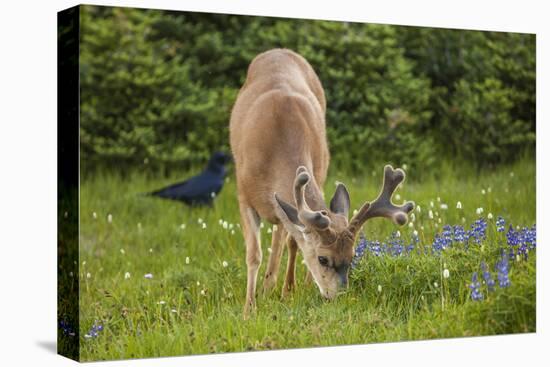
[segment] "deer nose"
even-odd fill
[[[339,278],[339,283],[340,288],[347,288],[348,284],[348,275],[349,265],[345,264],[340,265],[336,270]]]

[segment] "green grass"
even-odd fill
[[[298,263],[298,288],[291,298],[280,300],[280,294],[286,261],[283,257],[277,290],[268,297],[260,294],[270,240],[267,222],[262,230],[263,263],[260,271],[257,315],[246,321],[242,319],[246,280],[245,250],[240,228],[234,176],[231,176],[212,208],[189,208],[175,203],[138,195],[192,174],[187,171],[169,178],[153,179],[137,173],[124,179],[113,175],[96,175],[82,180],[80,204],[80,333],[81,357],[84,361],[255,350],[367,343],[525,332],[535,332],[535,253],[530,253],[529,260],[510,263],[511,286],[491,293],[484,290],[485,300],[477,302],[471,300],[468,285],[484,259],[493,271],[501,247],[506,246],[505,235],[495,231],[494,221],[489,221],[488,238],[481,246],[471,246],[468,251],[458,246],[445,251],[441,256],[425,255],[415,252],[407,257],[367,256],[352,273],[349,291],[332,302],[323,301],[314,285],[303,285],[304,265]],[[476,208],[484,207],[484,214],[502,215],[514,225],[529,226],[535,223],[535,166],[533,161],[524,160],[513,166],[479,173],[469,169],[457,170],[447,166],[420,182],[414,180],[415,171],[408,172],[408,180],[397,193],[404,199],[413,200],[421,207],[414,224],[427,247],[442,224],[461,224],[463,216],[468,226],[477,218]],[[377,172],[356,176],[329,176],[325,189],[328,197],[333,194],[335,179],[347,183],[354,208],[375,197],[380,187],[382,166]],[[384,239],[397,228],[386,220],[377,219],[367,222],[364,231],[370,239]],[[83,337],[96,321],[104,326],[98,337],[90,339]],[[439,215],[433,221],[427,217],[432,200]],[[233,224],[234,234],[219,224],[220,220]],[[413,229],[399,228],[403,238],[408,239]],[[438,198],[448,205],[448,210],[437,209]],[[441,277],[445,265],[451,271],[448,279]],[[463,210],[456,209],[456,201],[461,201]],[[152,279],[143,278],[146,273],[154,274]],[[199,222],[200,217],[206,224],[205,230]],[[111,213],[113,222],[106,220]]]

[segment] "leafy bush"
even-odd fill
[[[145,162],[155,167],[169,167],[201,163],[215,150],[228,150],[228,125],[231,107],[245,78],[248,64],[259,53],[275,47],[291,48],[306,57],[321,78],[327,97],[327,131],[334,167],[345,170],[360,170],[384,162],[429,168],[442,153],[466,159],[481,165],[517,159],[518,152],[534,148],[535,118],[535,51],[534,35],[450,30],[307,20],[82,6],[81,75],[81,156],[89,168],[101,166],[132,167]]]

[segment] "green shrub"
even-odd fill
[[[228,124],[232,105],[245,78],[248,64],[259,53],[278,46],[293,49],[308,59],[321,79],[327,96],[327,131],[334,170],[365,170],[382,163],[407,164],[422,169],[433,167],[442,154],[471,161],[479,166],[513,160],[524,150],[533,151],[535,131],[535,36],[529,35],[306,20],[84,6],[82,10],[81,81],[81,153],[86,167],[115,166],[119,169],[136,167],[144,163],[161,168],[202,164],[213,150],[228,150]]]

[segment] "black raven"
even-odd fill
[[[231,156],[222,152],[215,152],[211,157],[205,170],[198,175],[190,178],[182,182],[174,184],[150,193],[150,195],[156,196],[162,198],[181,201],[189,205],[208,205],[212,204],[213,199],[222,189],[226,172],[224,165],[231,161]]]

